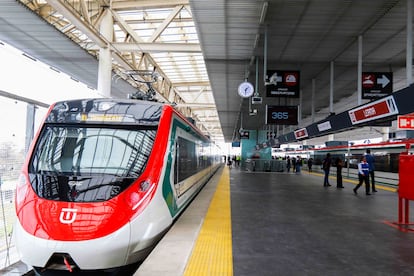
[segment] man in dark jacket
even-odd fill
[[[322,164],[322,168],[324,172],[324,185],[322,186],[327,187],[332,185],[329,182],[329,176],[331,164],[331,157],[330,153],[327,153],[325,159],[324,159]]]

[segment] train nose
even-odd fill
[[[68,253],[54,253],[50,258],[47,263],[47,265],[43,268],[34,268],[40,275],[42,271],[49,270],[56,270],[73,272],[80,271],[80,268]]]

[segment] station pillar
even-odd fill
[[[97,89],[99,94],[105,97],[110,97],[111,93],[112,69],[112,60],[111,51],[109,46],[104,48],[100,48],[99,53],[98,78],[98,82]],[[100,24],[100,32],[108,41],[112,42],[113,38],[113,21],[111,12],[107,8]]]

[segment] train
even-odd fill
[[[390,141],[368,144],[331,146],[322,148],[312,148],[301,150],[290,150],[283,152],[280,151],[276,154],[286,156],[295,157],[299,156],[305,161],[312,157],[314,166],[321,166],[323,160],[329,152],[333,161],[333,166],[335,166],[335,159],[338,158],[342,159],[345,163],[345,167],[357,169],[357,165],[360,161],[362,157],[366,152],[367,149],[370,149],[375,158],[375,167],[376,171],[391,173],[398,173],[399,167],[399,156],[401,152],[405,152],[411,149],[414,144],[414,139],[403,139],[396,141]]]
[[[30,147],[17,185],[15,203],[17,218],[14,232],[16,244],[21,261],[30,266],[40,275],[51,271],[72,272],[89,272],[124,276],[126,271],[144,259],[220,166],[220,151],[214,143],[171,105],[148,101],[99,98],[62,101],[51,105]]]

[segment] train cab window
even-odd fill
[[[42,132],[29,167],[29,174],[33,188],[40,197],[55,200],[89,202],[107,200],[115,196],[127,188],[144,170],[154,142],[156,131],[151,129],[138,130],[134,129],[90,127],[48,125]]]

